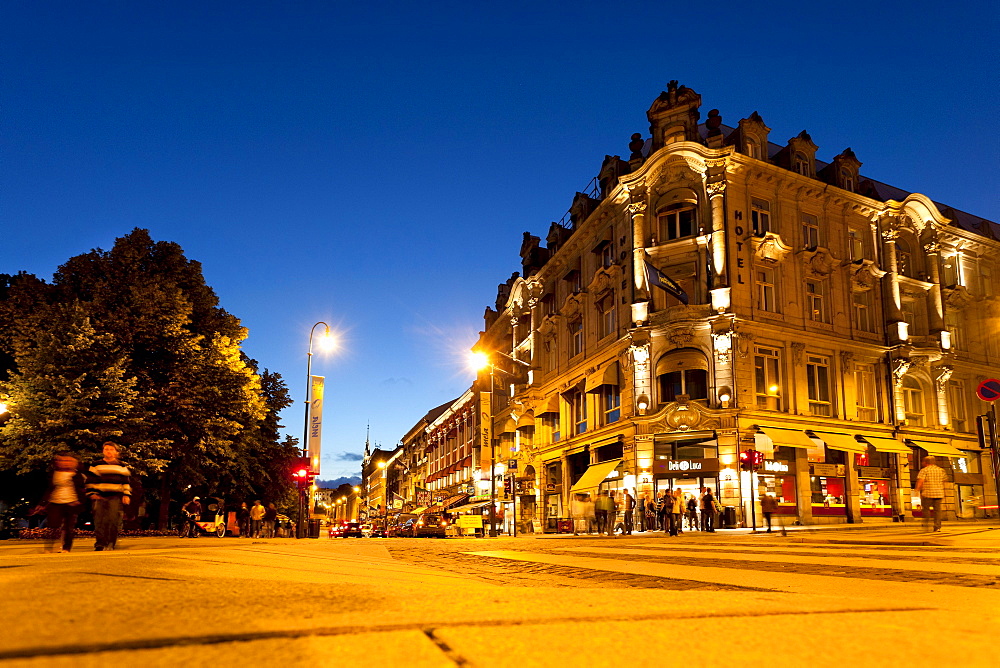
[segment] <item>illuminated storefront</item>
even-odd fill
[[[765,460],[757,474],[758,500],[765,495],[773,497],[777,503],[777,514],[781,515],[794,516],[798,515],[797,504],[795,465],[795,453],[793,448],[775,448],[775,459]]]

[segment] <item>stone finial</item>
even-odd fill
[[[713,109],[708,112],[708,117],[706,120],[706,126],[708,129],[709,136],[721,134],[720,127],[722,123],[722,118],[718,109]]]

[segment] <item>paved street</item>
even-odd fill
[[[499,538],[495,539],[344,539],[247,541],[236,539],[125,539],[117,552],[94,553],[85,539],[72,554],[43,554],[39,543],[17,541],[0,544],[0,625],[0,668],[15,666],[181,665],[189,666],[323,665],[346,662],[392,666],[446,666],[661,665],[666,663],[783,666],[821,664],[996,666],[995,641],[1000,612],[1000,529],[967,525],[929,536],[912,527],[857,531],[816,531],[766,535],[687,533],[681,536]]]

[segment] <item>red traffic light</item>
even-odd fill
[[[761,466],[764,461],[764,453],[759,451],[750,451],[753,452],[753,463],[755,468]]]
[[[306,469],[299,469],[292,474],[295,476],[301,478],[306,478],[310,472]]]
[[[739,454],[740,466],[741,470],[749,471],[753,469],[755,461],[755,456],[757,453],[753,450],[745,450]]]

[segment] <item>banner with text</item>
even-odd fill
[[[492,434],[492,415],[491,392],[480,392],[480,422],[479,426],[480,436],[480,461],[485,462],[490,459],[488,467],[492,468],[493,464],[491,456],[492,452],[491,448]],[[484,463],[482,468],[486,469],[487,467]]]
[[[321,438],[324,389],[324,376],[310,376],[310,395],[311,399],[309,415],[308,444],[308,450],[311,472],[315,474],[320,474]]]

